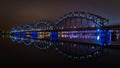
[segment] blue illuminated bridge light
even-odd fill
[[[36,39],[38,38],[38,32],[31,32],[31,38]]]
[[[22,26],[15,27],[11,29],[11,32],[15,33],[14,34],[14,36],[19,37],[25,38],[29,36],[29,38],[36,39],[48,39],[52,41],[61,40],[65,40],[69,41],[69,40],[74,42],[75,41],[79,41],[83,40],[87,42],[84,43],[88,43],[89,40],[90,43],[94,43],[90,41],[96,41],[98,44],[103,45],[110,45],[111,43],[111,32],[112,31],[103,29],[101,28],[107,26],[107,23],[109,23],[109,20],[101,16],[94,14],[86,12],[81,12],[75,11],[77,12],[70,12],[66,14],[65,14],[56,20],[55,25],[53,27],[50,25],[50,21],[46,20],[39,20],[33,24],[30,24]],[[29,32],[31,33],[26,33]]]
[[[72,38],[74,42],[74,39],[87,39],[85,40],[90,39],[92,40],[93,38],[95,40],[96,38],[96,41],[99,41],[101,45],[110,45],[111,43],[111,34],[110,30],[103,30],[99,29],[97,30],[92,30],[88,31],[90,30],[80,31],[64,31],[63,33],[63,30],[60,34],[60,32],[50,32],[50,34],[49,38],[51,41],[58,40],[60,39],[58,38],[63,38],[64,39],[65,38],[70,40],[71,39],[72,41]],[[19,37],[26,38],[27,34],[26,32],[15,32],[14,35],[15,37]],[[34,31],[33,31],[31,32],[30,33],[30,38],[34,39],[38,39],[39,33]]]
[[[96,30],[92,30],[88,31],[90,30],[82,31],[64,31],[63,33],[63,30],[60,34],[60,32],[50,32],[49,40],[53,41],[56,40],[60,40],[60,38],[68,40],[68,41],[71,40],[75,41],[77,38],[77,40],[82,39],[87,40],[88,39],[95,40],[99,42],[100,42],[101,45],[110,45],[111,43],[111,34],[110,30],[103,30],[100,29]],[[16,37],[26,38],[27,37],[27,33],[25,32],[15,32],[14,35]],[[40,32],[38,32],[32,31],[34,32],[30,32],[30,38],[34,39],[38,39],[39,33]]]

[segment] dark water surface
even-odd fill
[[[2,38],[1,36],[0,41],[0,64],[5,66],[10,65],[14,66],[15,65],[20,65],[20,66],[24,65],[33,66],[37,66],[35,65],[42,67],[40,66],[55,67],[62,67],[67,66],[69,67],[74,66],[72,67],[80,66],[78,67],[87,66],[97,66],[97,67],[105,65],[111,66],[116,67],[114,66],[119,66],[120,62],[120,50],[118,49],[113,49],[103,48],[103,52],[94,57],[92,56],[94,53],[93,51],[101,50],[102,49],[96,46],[85,46],[85,48],[82,44],[82,47],[75,43],[72,44],[67,42],[58,42],[50,43],[44,44],[44,42],[40,43],[36,43],[36,45],[39,44],[38,47],[33,44],[29,45],[29,46],[24,45],[24,43],[13,42],[10,38]],[[39,48],[39,47],[43,47],[48,45],[49,44],[50,46],[48,48],[44,49]],[[88,56],[89,54],[93,57]],[[80,48],[82,49],[77,49]]]

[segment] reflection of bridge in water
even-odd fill
[[[57,40],[66,41],[66,40],[68,41],[77,42],[92,43],[102,45],[108,45],[113,44],[111,43],[120,39],[119,32],[120,34],[120,31],[116,29],[111,29],[106,25],[109,23],[108,19],[102,17],[97,15],[85,12],[71,12],[67,14],[66,14],[58,19],[55,24],[54,27],[51,27],[49,23],[49,21],[43,20],[38,21],[34,24],[24,25],[26,26],[20,26],[12,28],[12,30],[11,30],[14,36],[18,37],[39,39],[49,39],[53,41]]]
[[[96,44],[89,44],[76,42],[62,41],[57,41],[43,40],[44,39],[40,40],[36,39],[25,38],[15,37],[14,36],[12,37],[11,38],[13,42],[18,42],[16,43],[22,44],[28,46],[34,46],[41,50],[47,50],[51,47],[53,47],[57,50],[58,54],[62,55],[68,58],[69,59],[76,60],[80,60],[80,61],[84,60],[88,60],[96,57],[102,56],[104,51],[103,52],[103,47]]]

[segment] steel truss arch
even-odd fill
[[[62,25],[62,22],[70,19],[69,23],[67,23],[67,25],[70,24],[72,25],[71,22],[72,19],[77,18],[75,19],[80,18],[81,20],[81,21],[85,19],[87,22],[88,28],[89,26],[89,22],[90,20],[92,24],[93,22],[95,26],[96,25],[100,27],[104,27],[107,23],[108,25],[109,20],[105,18],[95,14],[84,12],[70,12],[66,14],[65,14],[62,16],[57,20],[56,19],[56,24],[54,25],[54,29],[58,29],[55,27],[58,27],[61,23]],[[82,23],[83,22],[77,24],[79,24],[84,25],[85,23],[84,22]],[[66,24],[65,22],[64,24]]]

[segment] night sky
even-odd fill
[[[15,26],[19,26],[29,24],[35,23],[38,20],[42,19],[46,19],[52,21],[54,23],[56,19],[57,19],[61,16],[62,16],[66,13],[70,12],[71,11],[84,11],[96,14],[104,17],[109,19],[110,21],[110,25],[114,25],[119,24],[120,26],[120,0],[65,0],[67,1],[63,0],[42,0],[44,1],[40,0],[27,0],[29,1],[25,0],[1,0],[0,3],[0,29],[5,30],[9,30],[13,27]]]

